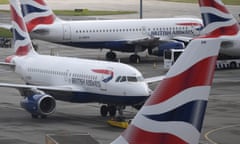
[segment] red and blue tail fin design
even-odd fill
[[[239,30],[235,28],[236,22],[232,23],[232,18],[230,23],[218,26],[216,23],[216,29],[212,28],[207,35],[192,40],[187,47],[184,52],[166,74],[166,78],[161,82],[132,121],[130,125],[112,144],[198,144],[201,132],[204,117],[210,91],[214,74],[216,61],[221,45],[225,41],[237,36]],[[220,30],[226,30],[230,32],[224,33],[219,33]],[[200,5],[204,1],[215,1],[213,0],[200,0]],[[214,21],[212,17],[210,17],[210,21]]]
[[[28,29],[28,32],[32,32],[35,27],[42,24],[43,25],[48,25],[54,23],[55,19],[56,21],[56,17],[55,15],[49,7],[48,7],[44,1],[45,0],[20,0],[22,11],[23,17]]]
[[[235,18],[229,12],[222,2],[221,0],[199,0],[199,3],[202,17],[205,28],[203,29],[203,33],[206,34],[212,33],[210,34],[213,35],[213,32],[216,36],[219,35],[223,35],[221,34],[228,35],[235,35],[237,31],[238,33],[239,26]]]
[[[15,56],[24,56],[30,53],[33,49],[29,35],[21,13],[21,9],[19,3],[19,1],[15,0],[10,0],[10,5],[12,20],[13,30],[13,34],[14,46],[16,53],[15,51]],[[10,59],[6,59],[6,61],[10,62],[11,61]]]

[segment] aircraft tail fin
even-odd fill
[[[13,39],[14,43],[15,55],[14,56],[10,56],[5,59],[5,61],[10,63],[13,57],[16,56],[25,56],[31,53],[31,54],[35,53],[35,52],[32,45],[31,40],[27,31],[27,29],[22,16],[21,11],[20,5],[18,0],[10,0],[10,5],[12,21],[13,29],[12,28],[13,34]]]
[[[160,82],[158,86],[135,117],[129,126],[112,144],[141,144],[146,143],[157,144],[161,143],[168,144],[198,144],[201,132],[204,117],[210,91],[213,79],[216,61],[220,48],[227,41],[231,40],[231,38],[236,37],[238,33],[238,29],[236,29],[235,23],[231,18],[229,23],[220,26],[216,25],[216,28],[209,29],[208,34],[192,40],[187,47],[184,52],[166,74],[166,78]],[[209,2],[209,1],[213,2],[215,0],[204,0]],[[222,30],[227,30],[227,32],[219,32]],[[200,4],[203,1],[199,0]]]
[[[199,0],[200,9],[203,21],[205,27],[202,32],[204,33],[202,34],[208,34],[213,33],[216,35],[222,35],[220,34],[229,35],[233,35],[237,33],[239,29],[239,26],[236,20],[233,16],[228,10],[221,0]]]
[[[28,32],[32,32],[36,26],[41,25],[48,25],[54,23],[57,17],[56,16],[51,9],[45,2],[44,0],[20,0],[22,11],[23,16],[28,29]]]

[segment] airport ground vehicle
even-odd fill
[[[240,57],[238,56],[230,56],[223,54],[219,54],[218,57],[216,64],[216,69],[233,69],[240,68]],[[164,51],[164,59],[163,57],[164,63],[164,69],[168,69],[174,64],[177,59],[184,51],[184,49],[169,49]]]

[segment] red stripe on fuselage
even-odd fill
[[[201,26],[203,25],[199,23],[189,22],[187,23],[178,23],[175,25],[186,26]]]
[[[94,72],[104,74],[111,74],[112,76],[113,72],[112,71],[103,69],[93,69],[95,70],[91,70]]]
[[[151,97],[151,98],[146,101],[145,105],[152,105],[160,103],[167,100],[172,97],[184,90],[191,87],[200,86],[210,85],[212,82],[217,56],[213,56],[202,60],[195,64],[184,72],[173,77],[167,78],[162,81]]]

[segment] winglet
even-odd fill
[[[28,30],[28,32],[32,32],[35,27],[42,24],[45,25],[53,24],[56,19],[56,17],[52,10],[47,5],[44,0],[20,0],[22,11],[23,16],[27,26]]]
[[[233,18],[229,18],[230,22],[220,26],[216,24],[217,28],[215,29],[211,27],[207,29],[209,33],[206,36],[197,38],[191,41],[183,53],[167,73],[165,78],[158,86],[135,117],[130,126],[111,144],[141,144],[145,143],[150,144],[158,144],[162,143],[167,144],[198,144],[201,132],[204,117],[214,73],[216,60],[222,43],[226,37],[230,38],[229,36],[235,37],[238,32]],[[206,0],[211,3],[215,0]],[[228,32],[220,32],[220,30],[225,30]],[[209,21],[213,21],[211,16]],[[201,5],[202,1],[199,1]],[[218,23],[218,20],[214,22]],[[219,21],[221,23],[220,18]]]

